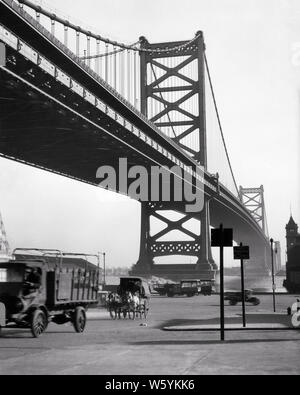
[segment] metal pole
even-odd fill
[[[220,315],[221,333],[221,341],[225,341],[225,317],[224,296],[224,250],[223,229],[223,225],[221,224],[220,228],[222,236],[222,239],[220,249],[220,309],[221,317]]]
[[[241,283],[242,299],[243,317],[243,327],[246,328],[246,314],[245,297],[245,285],[244,268],[244,261],[245,260],[241,259]],[[240,243],[241,248],[243,245],[243,243]]]
[[[55,35],[55,20],[51,20],[51,33],[54,37]]]
[[[106,284],[106,253],[103,253],[103,261],[104,273],[103,280],[105,286]]]
[[[80,32],[78,31],[76,31],[76,54],[79,58],[80,54]]]
[[[275,278],[274,261],[274,253],[273,248],[274,240],[272,239],[270,240],[271,246],[271,251],[272,269],[272,280],[273,298],[273,305],[274,313],[276,313],[276,287]]]

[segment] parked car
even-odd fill
[[[180,283],[172,284],[166,284],[165,287],[165,294],[169,297],[179,296],[183,296],[192,297],[201,293],[201,284],[200,280],[188,279],[184,279],[186,280],[181,280],[181,282]]]
[[[225,293],[225,300],[229,301],[230,306],[234,306],[238,304],[238,303],[242,303],[243,299],[242,296],[242,292],[236,291],[230,291]],[[251,290],[245,290],[245,302],[252,304],[255,306],[259,305],[261,303],[259,298],[254,297],[253,295],[253,291]]]

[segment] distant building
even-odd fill
[[[291,215],[290,220],[286,227],[287,251],[287,263],[286,268],[287,272],[286,279],[284,285],[290,293],[296,292],[300,292],[300,235],[298,232],[298,226],[294,220]]]
[[[275,262],[276,272],[279,273],[282,269],[281,253],[282,253],[281,249],[281,245],[279,241],[278,241],[276,242],[275,243]]]

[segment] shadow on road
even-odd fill
[[[291,317],[285,315],[279,314],[270,315],[260,314],[252,314],[247,316],[247,324],[280,324],[284,325],[288,328],[292,327],[291,321]],[[157,326],[156,329],[160,329],[162,330],[167,327],[189,326],[212,325],[212,326],[221,324],[219,318],[214,318],[210,319],[180,319],[170,320],[163,323]],[[234,324],[242,324],[242,315],[238,314],[236,317],[232,317],[226,318],[225,322],[227,325]]]
[[[206,340],[208,341],[202,340],[183,340],[185,341],[177,340],[172,340],[150,341],[140,342],[128,343],[129,345],[144,346],[149,346],[178,345],[176,346],[185,345],[199,345],[234,344],[247,344],[270,343],[294,342],[300,342],[300,339],[289,339],[283,338],[281,339],[250,339],[228,340],[222,342],[219,340]]]

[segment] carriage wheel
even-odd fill
[[[117,313],[116,309],[111,307],[109,310],[110,316],[113,320],[116,320],[117,318]]]
[[[47,328],[48,322],[47,323],[47,318],[45,314],[42,310],[38,309],[34,311],[31,318],[31,331],[34,338],[37,338],[44,333]]]
[[[140,318],[141,320],[143,316],[143,313],[142,306],[140,305],[138,306],[136,306],[135,315],[135,316]]]

